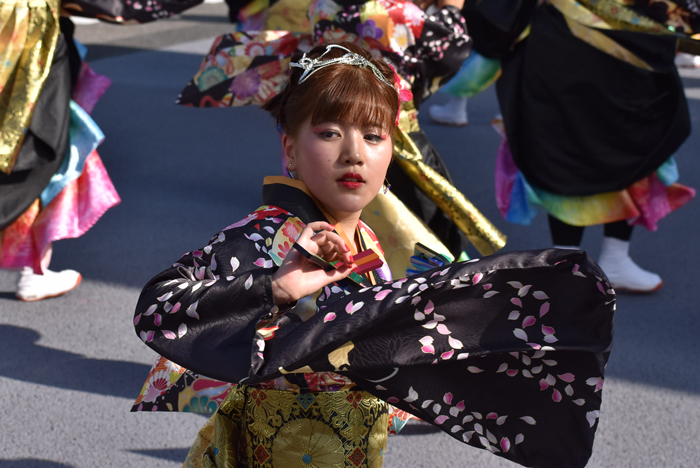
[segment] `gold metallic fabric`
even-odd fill
[[[14,165],[41,90],[50,68],[59,32],[57,0],[0,0],[0,170],[9,174]]]
[[[406,269],[410,267],[410,258],[414,253],[414,245],[419,242],[451,259],[452,254],[427,226],[408,209],[392,192],[388,190],[387,194],[381,193],[362,211],[362,219],[370,226],[377,236],[384,251],[384,257],[390,267],[394,280],[405,277]]]
[[[381,468],[388,435],[388,404],[363,391],[351,391],[300,393],[264,389],[240,385],[230,391],[218,410],[202,428],[184,463],[183,468],[242,468],[360,468]]]
[[[482,255],[489,255],[504,247],[507,238],[457,189],[448,181],[433,169],[424,163],[422,155],[410,137],[408,133],[418,130],[417,113],[412,103],[404,103],[399,122],[394,134],[394,159],[411,178],[418,187],[425,192],[438,207],[447,214],[468,239]]]

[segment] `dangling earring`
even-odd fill
[[[287,168],[290,178],[295,179],[296,179],[295,174],[291,169],[291,164],[290,162],[287,166]]]
[[[383,189],[383,193],[386,195],[388,192],[391,186],[391,184],[387,181],[389,180],[385,178],[384,188]]]

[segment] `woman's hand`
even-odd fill
[[[355,267],[349,248],[338,234],[333,231],[334,227],[327,223],[319,221],[310,223],[303,229],[296,242],[310,253],[318,256],[329,262],[341,261],[345,264],[337,269],[330,271],[325,271],[292,247],[278,270],[272,275],[272,289],[275,305],[293,302],[309,295],[329,284],[340,280],[348,276]]]

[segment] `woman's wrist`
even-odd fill
[[[291,296],[280,282],[276,275],[272,275],[271,286],[273,296],[274,304],[279,306],[285,304],[290,303],[297,300]]]

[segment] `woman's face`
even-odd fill
[[[296,178],[304,182],[312,193],[337,220],[345,219],[350,215],[357,215],[380,192],[392,156],[393,142],[386,130],[375,127],[361,127],[352,123],[324,122],[312,126],[310,116],[301,126],[296,136],[283,135],[283,144],[291,170],[296,173]]]

